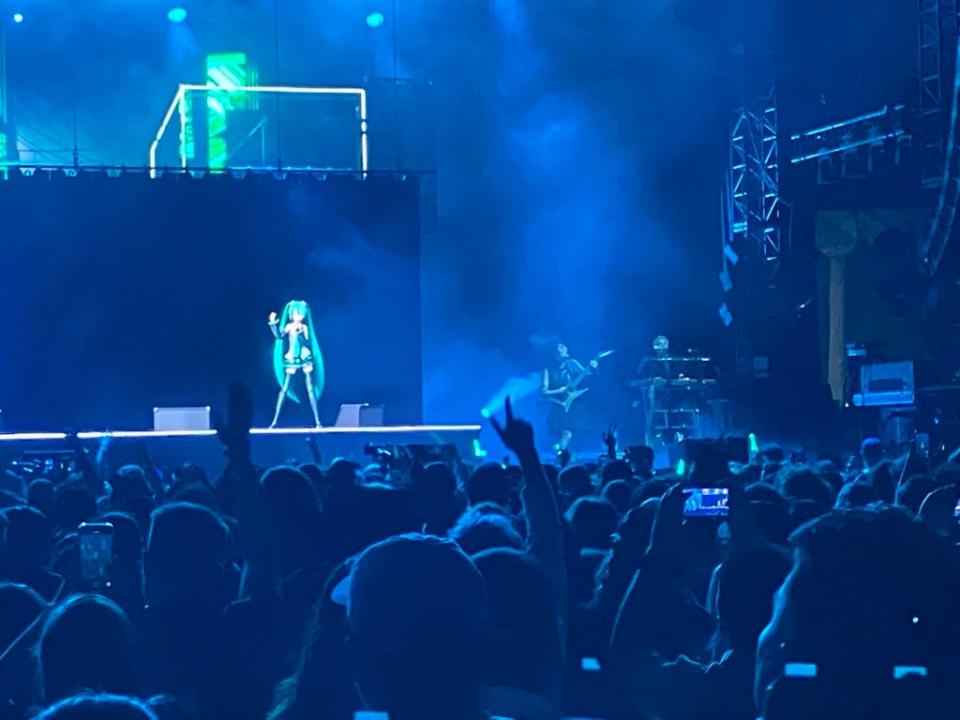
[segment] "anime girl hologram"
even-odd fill
[[[274,415],[270,427],[276,427],[285,399],[289,396],[295,403],[300,401],[291,387],[294,376],[302,370],[307,395],[316,427],[320,427],[317,402],[324,389],[325,375],[323,359],[312,324],[312,317],[308,302],[301,300],[291,300],[284,308],[280,317],[274,311],[269,314],[268,324],[275,338],[273,358],[274,374],[280,387]]]

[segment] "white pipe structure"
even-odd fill
[[[179,111],[180,121],[180,162],[183,169],[187,169],[187,160],[184,145],[184,138],[186,122],[185,97],[187,92],[196,91],[239,92],[315,95],[358,95],[359,112],[360,150],[361,171],[365,176],[368,171],[369,146],[367,132],[367,93],[364,88],[342,87],[278,86],[246,86],[199,84],[180,84],[169,106],[162,122],[149,148],[149,170],[151,179],[157,177],[157,148],[175,112]]]

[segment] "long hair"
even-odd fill
[[[284,331],[294,310],[302,315],[309,334],[309,344],[313,369],[311,376],[314,395],[318,400],[323,391],[325,383],[325,371],[323,359],[316,337],[312,321],[312,314],[306,301],[300,300],[290,300],[283,309],[279,322],[279,337],[275,340],[273,358],[274,373],[279,386],[283,387],[286,374],[286,367],[284,361],[284,344],[286,337]],[[292,388],[288,388],[287,396],[295,402],[300,402]]]

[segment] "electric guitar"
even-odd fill
[[[591,362],[575,377],[564,386],[563,392],[556,392],[550,395],[544,395],[543,400],[558,405],[563,408],[564,413],[568,413],[573,404],[582,396],[589,391],[590,387],[579,387],[586,379],[595,373],[599,361],[613,355],[615,350],[606,350],[597,354]]]

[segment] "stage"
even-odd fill
[[[266,466],[289,463],[297,464],[311,462],[312,458],[306,439],[314,438],[326,464],[338,457],[348,457],[364,464],[365,449],[368,445],[455,444],[462,458],[474,457],[474,440],[479,438],[481,425],[406,425],[375,427],[271,428],[251,428],[252,456],[257,464]],[[77,436],[88,450],[94,453],[104,441],[109,443],[106,460],[111,467],[138,462],[144,446],[156,465],[174,466],[187,462],[203,465],[214,472],[224,465],[223,449],[214,430],[193,430],[173,431],[133,430],[129,431],[78,431]],[[23,457],[24,453],[39,453],[65,450],[66,434],[61,432],[21,432],[17,433],[0,433],[0,462],[7,463]]]

